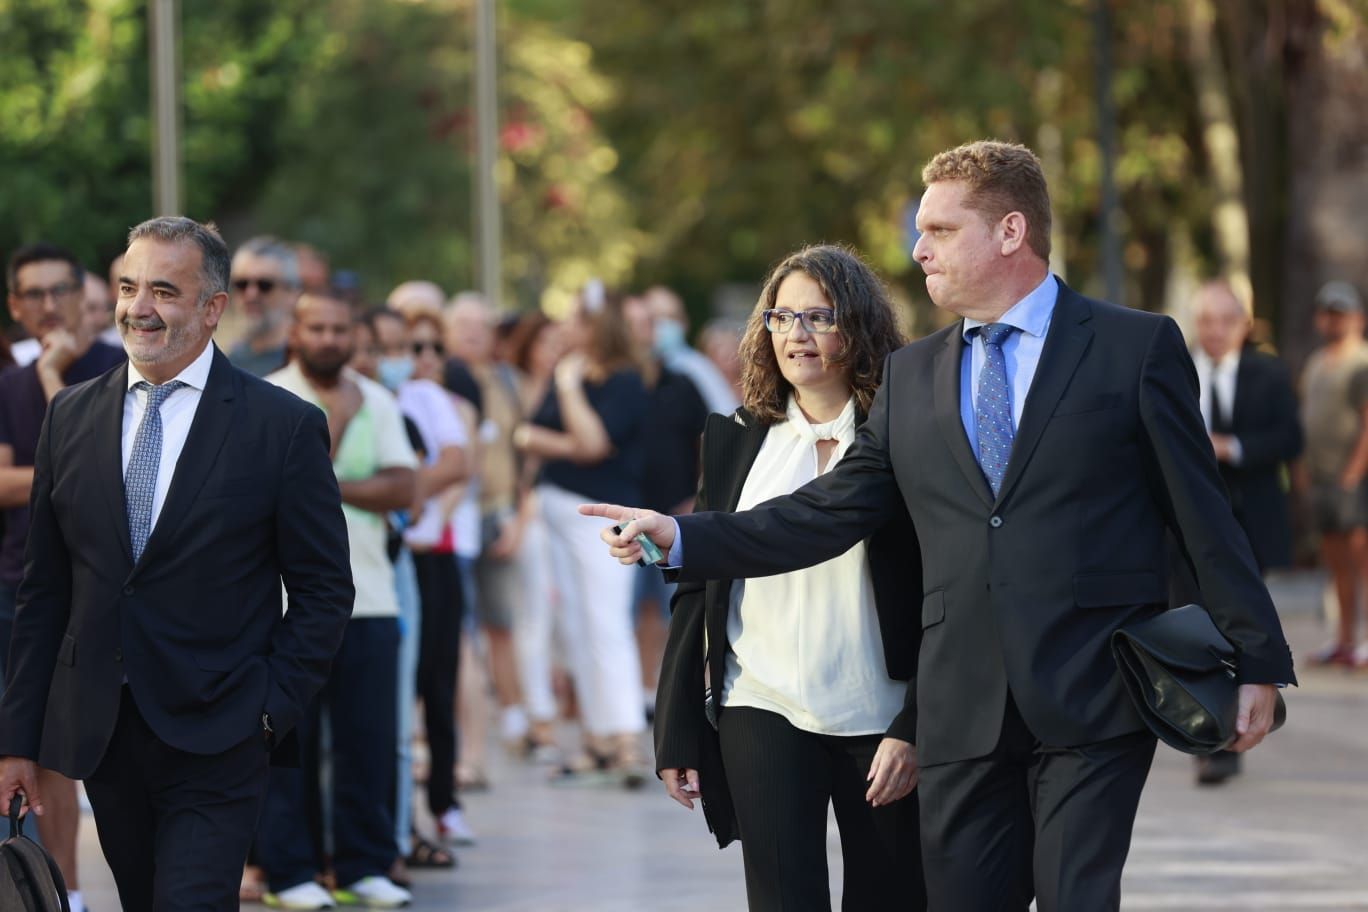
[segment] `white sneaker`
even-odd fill
[[[530,727],[528,719],[522,707],[518,705],[511,705],[502,709],[500,721],[501,737],[505,743],[520,742],[528,733]]]
[[[344,888],[336,890],[334,894],[340,904],[382,909],[400,908],[409,904],[412,899],[411,893],[383,876],[368,876]]]
[[[264,903],[269,907],[288,910],[321,910],[335,908],[336,904],[331,894],[320,885],[312,881],[307,881],[276,893],[266,892],[263,898]]]
[[[476,843],[475,835],[463,816],[462,811],[458,808],[452,807],[445,812],[437,822],[438,835],[445,841],[453,845],[472,846]]]

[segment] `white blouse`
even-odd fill
[[[734,582],[727,628],[730,644],[721,701],[724,706],[746,706],[779,713],[798,729],[824,734],[850,736],[883,733],[903,705],[907,685],[888,677],[864,542],[858,543],[840,556],[813,567],[781,575]],[[838,442],[826,470],[835,466],[851,446],[856,431],[856,405],[853,397],[835,421],[810,425],[790,395],[786,419],[771,426],[746,479],[737,507],[738,511],[791,492],[818,476],[817,440],[834,439]]]

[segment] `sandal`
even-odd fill
[[[265,883],[257,878],[256,873],[245,870],[239,886],[239,903],[260,903],[264,902],[266,887]]]
[[[410,869],[448,869],[456,867],[457,859],[451,852],[419,835],[415,834],[413,838],[412,850],[404,861]]]

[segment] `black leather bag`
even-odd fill
[[[20,818],[21,798],[16,794],[9,809],[10,837],[0,844],[0,910],[7,912],[70,912],[66,888],[60,871],[50,855],[40,846],[21,833]]]
[[[1238,669],[1235,649],[1219,631],[1206,610],[1191,603],[1114,632],[1110,642],[1123,684],[1144,722],[1159,739],[1181,752],[1205,756],[1225,749],[1237,738],[1236,723],[1238,708]],[[1273,730],[1285,722],[1286,708],[1282,696],[1278,693]]]

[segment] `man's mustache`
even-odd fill
[[[166,324],[158,318],[140,319],[124,318],[123,325],[129,328],[144,331],[148,331],[164,329]]]

